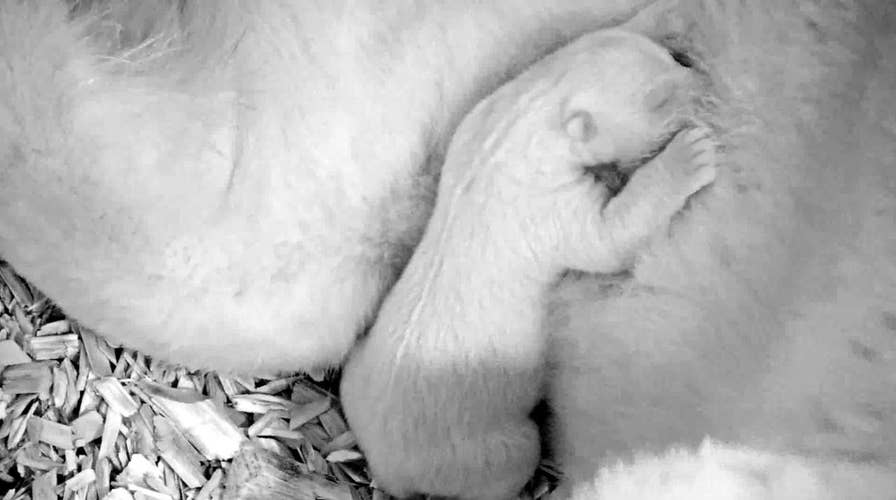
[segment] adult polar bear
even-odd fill
[[[86,325],[122,343],[175,362],[240,371],[296,371],[340,363],[371,315],[419,236],[428,213],[438,160],[456,122],[481,97],[546,51],[587,30],[618,23],[652,0],[506,0],[465,4],[448,1],[280,1],[104,0],[77,2],[71,17],[64,1],[1,0],[0,7],[0,156],[4,165],[0,197],[0,254]]]
[[[653,1],[572,1],[418,2],[206,2],[112,2],[101,16],[69,10],[60,3],[1,0],[0,10],[0,253],[83,322],[122,342],[176,361],[248,371],[310,368],[342,359],[416,240],[429,208],[433,169],[454,124],[472,103],[540,54],[582,32],[624,21]],[[680,228],[638,267],[631,283],[611,290],[587,280],[566,284],[558,297],[556,386],[559,453],[573,482],[589,482],[605,453],[693,442],[704,432],[762,447],[826,456],[835,452],[889,460],[893,458],[894,316],[894,178],[893,42],[887,0],[796,0],[778,1],[672,0],[669,15],[639,20],[644,31],[692,55],[719,97],[716,121],[725,133],[730,161],[707,202],[695,206]],[[637,466],[617,477],[639,477]]]
[[[705,73],[712,98],[705,119],[715,124],[727,152],[716,183],[681,221],[671,238],[658,242],[638,264],[631,279],[616,285],[587,280],[564,282],[555,300],[552,404],[557,418],[555,442],[570,484],[580,484],[580,498],[774,498],[787,499],[892,498],[896,482],[896,272],[896,61],[895,5],[878,2],[696,2],[680,0],[672,11],[634,23],[656,36],[681,40]],[[632,450],[660,451],[683,443],[692,447],[706,435],[781,453],[775,454],[708,444],[694,455],[681,451],[604,470],[593,485],[593,473],[614,456],[630,461]]]

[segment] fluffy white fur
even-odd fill
[[[717,129],[725,152],[714,187],[695,203],[667,240],[659,240],[641,259],[630,278],[614,281],[586,278],[564,282],[556,298],[552,326],[554,343],[551,397],[555,413],[553,442],[570,484],[589,481],[606,460],[628,459],[635,449],[654,453],[681,442],[693,446],[705,435],[772,453],[794,454],[835,463],[892,467],[896,457],[896,261],[896,145],[892,8],[884,2],[799,1],[769,2],[672,1],[672,10],[638,20],[634,24],[693,55],[695,68],[706,76],[705,119]],[[854,496],[882,494],[857,482]]]
[[[401,497],[416,493],[483,500],[513,498],[531,477],[540,455],[539,430],[528,416],[542,396],[546,339],[542,328],[547,294],[566,268],[608,274],[626,270],[649,239],[663,232],[691,195],[711,182],[715,174],[714,143],[705,129],[696,128],[678,133],[658,156],[636,171],[627,186],[614,198],[606,185],[596,182],[586,168],[601,163],[629,161],[650,155],[662,139],[677,131],[687,110],[687,71],[673,60],[668,51],[643,36],[619,30],[604,30],[586,36],[540,61],[485,99],[462,121],[448,149],[433,214],[413,257],[388,295],[368,336],[359,343],[343,370],[341,393],[344,410],[380,488]]]
[[[571,494],[571,500],[850,500],[882,500],[891,497],[896,488],[896,478],[891,469],[877,465],[854,465],[831,460],[810,459],[796,455],[776,454],[707,440],[695,451],[683,448],[677,448],[655,456],[643,455],[628,463],[621,462],[601,468],[593,480],[578,485]]]
[[[245,371],[296,370],[340,361],[399,270],[427,218],[438,159],[456,121],[479,99],[545,52],[583,32],[623,20],[651,0],[440,1],[262,2],[178,2],[85,2],[73,13],[62,1],[0,0],[0,253],[77,318],[106,336],[173,361]],[[803,454],[833,461],[888,464],[896,454],[894,387],[896,203],[893,5],[890,0],[670,0],[635,27],[693,56],[707,80],[706,116],[722,136],[727,158],[711,196],[703,197],[670,240],[645,257],[629,282],[570,281],[558,296],[554,316],[556,443],[571,485],[590,482],[609,456],[697,441],[707,434],[772,452]]]
[[[0,254],[80,321],[116,341],[177,363],[247,372],[304,370],[340,362],[396,277],[428,216],[435,176],[446,140],[461,115],[496,85],[545,52],[579,34],[628,16],[650,0],[520,2],[516,0],[467,4],[443,1],[344,2],[288,1],[81,1],[72,13],[64,1],[1,0],[0,5],[0,155],[4,182],[0,183]]]

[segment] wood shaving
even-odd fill
[[[0,260],[0,500],[185,500],[321,498],[370,500],[391,498],[372,484],[364,458],[337,405],[335,374],[320,373],[263,379],[186,370],[155,361],[138,352],[111,345],[67,316],[41,293],[16,274],[10,266]],[[543,467],[523,498],[546,498],[557,478],[549,467]]]

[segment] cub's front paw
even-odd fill
[[[713,182],[716,176],[716,144],[710,131],[705,128],[696,128],[678,133],[662,152],[635,172],[627,185],[614,197],[607,201],[608,189],[599,190],[600,195],[587,200],[582,213],[599,214],[599,217],[580,217],[585,227],[583,238],[567,238],[564,262],[568,267],[588,272],[615,273],[630,267],[647,241],[668,226],[673,217],[682,209],[690,196]],[[572,223],[565,223],[572,227],[577,227]]]
[[[649,237],[668,225],[670,221],[685,205],[689,197],[715,180],[717,160],[716,155],[717,145],[710,130],[702,126],[680,132],[674,137],[662,152],[637,170],[628,184],[609,204],[605,214],[608,224],[614,229],[619,240],[634,243]],[[623,250],[633,251],[635,247],[623,247]]]
[[[715,180],[717,160],[716,155],[717,145],[710,130],[704,127],[698,127],[683,131],[676,135],[663,152],[654,160],[656,169],[663,179],[657,179],[666,185],[660,185],[656,188],[668,193],[674,191],[682,198],[682,202],[702,188],[710,184]],[[643,168],[650,168],[649,164]]]

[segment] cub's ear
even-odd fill
[[[597,128],[591,114],[585,111],[577,110],[569,114],[564,123],[564,129],[569,137],[578,142],[588,142],[597,135]]]

